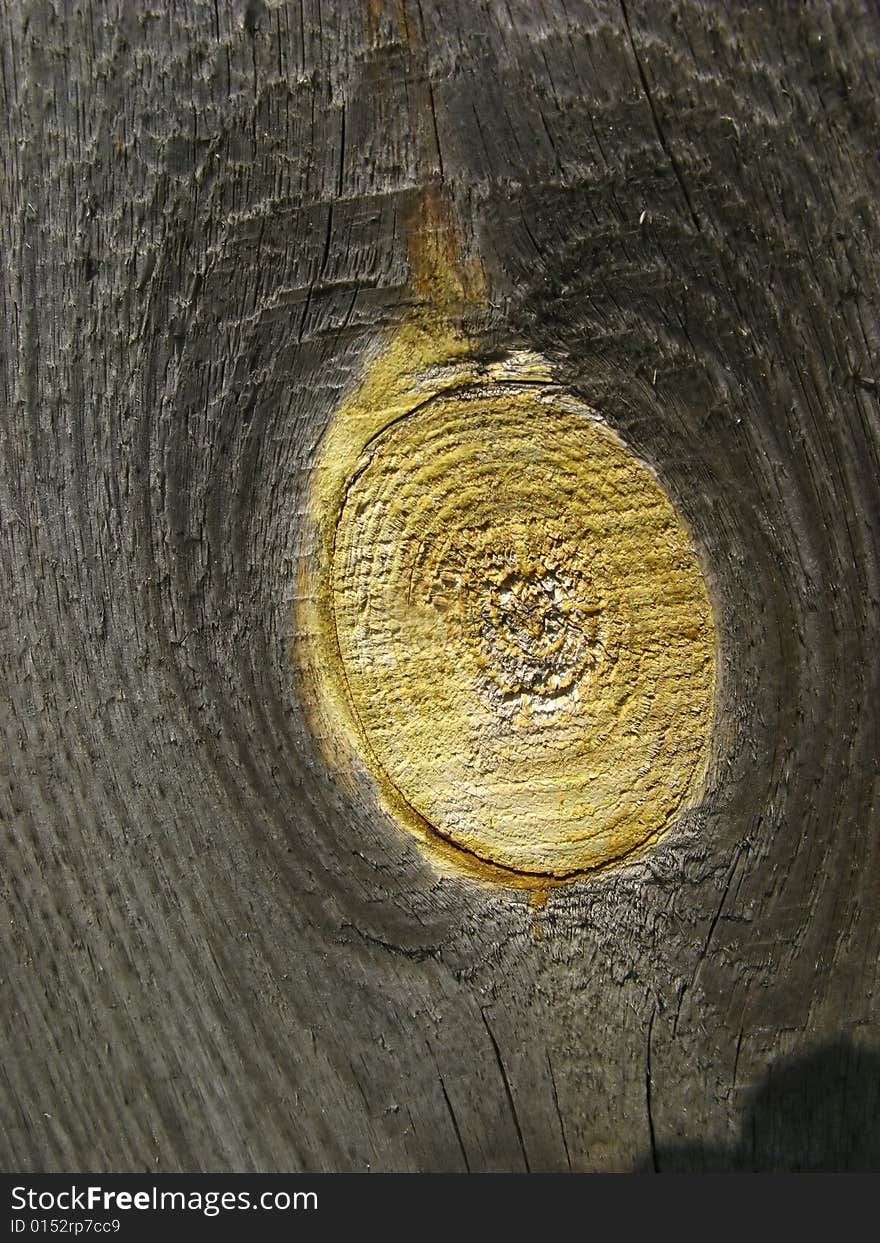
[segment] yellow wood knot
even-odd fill
[[[525,353],[484,368],[469,360],[464,343],[423,321],[406,325],[328,429],[309,506],[318,546],[302,577],[298,646],[316,730],[336,768],[370,770],[389,809],[430,848],[484,876],[517,884],[549,884],[606,865],[652,842],[700,792],[708,756],[715,683],[715,629],[707,591],[686,530],[653,474],[594,413],[553,384],[545,361]]]

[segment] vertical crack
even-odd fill
[[[656,1010],[656,1005],[653,1010],[648,1024],[646,1048],[645,1083],[646,1108],[650,1141],[652,1166],[654,1172],[659,1173],[660,1169],[652,1109],[652,1086],[651,1047],[652,1033]]]
[[[471,1174],[471,1169],[456,1115],[450,1100],[443,1077],[438,1068],[438,1076],[443,1096],[452,1124],[458,1143],[459,1147],[465,1166],[467,1172]]]
[[[672,1034],[675,1037],[684,999],[687,992],[694,987],[703,966],[707,958],[710,945],[717,925],[730,892],[736,870],[747,847],[742,842],[737,846],[735,856],[725,880],[720,901],[710,922],[706,937],[693,971],[690,981],[683,983],[679,993],[675,1018],[673,1023]]]
[[[445,1080],[441,1071],[437,1056],[430,1042],[425,1042],[433,1060],[445,1104],[447,1108],[465,1167],[467,1173],[472,1173],[471,1168],[461,1132],[456,1115],[446,1088]]]
[[[629,20],[627,9],[624,0],[619,0],[624,22],[642,88],[648,104],[659,143],[667,158],[680,188],[692,220],[697,230],[702,233],[702,224],[694,206],[682,172],[674,153],[668,144],[660,122],[659,117],[642,63],[637,50]]]
[[[565,1127],[559,1104],[557,1089],[551,1061],[548,1053],[546,1056],[551,1083],[554,1103],[560,1127],[561,1136],[569,1170],[572,1171],[572,1164],[566,1136]]]
[[[507,1075],[497,1042],[487,1019],[485,1011],[481,1009],[481,1015],[492,1045],[496,1058],[521,1150],[526,1172],[531,1174],[531,1169],[526,1150],[524,1140]]]

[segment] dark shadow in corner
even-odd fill
[[[640,1162],[635,1172],[880,1172],[880,1055],[840,1040],[803,1058],[771,1066],[766,1081],[756,1090],[744,1119],[739,1144],[728,1149],[693,1143],[668,1147],[658,1143],[655,1154]]]

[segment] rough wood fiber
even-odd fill
[[[718,4],[432,3],[65,4],[33,1],[2,6],[2,478],[4,749],[2,1164],[18,1170],[856,1168],[878,1164],[878,752],[878,326],[877,8],[859,3],[722,7]],[[534,349],[658,471],[708,556],[721,609],[724,748],[705,803],[643,861],[555,891],[541,910],[522,893],[437,875],[363,791],[340,790],[295,700],[288,652],[302,541],[300,518],[321,432],[393,325],[424,294],[407,240],[426,203],[446,199],[489,296],[475,324],[487,349]]]

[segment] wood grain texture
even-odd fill
[[[674,822],[681,808],[699,802],[710,751],[717,642],[704,581],[687,533],[651,472],[592,411],[533,375],[542,371],[541,359],[506,356],[477,383],[461,382],[462,368],[433,365],[421,382],[409,372],[411,414],[382,406],[361,429],[362,442],[375,420],[381,424],[349,468],[336,447],[356,417],[344,403],[323,442],[315,476],[338,478],[339,501],[314,517],[328,528],[326,563],[315,565],[316,595],[329,597],[314,626],[309,605],[301,648],[313,629],[324,629],[310,663],[327,662],[299,692],[306,707],[312,687],[335,679],[324,712],[316,711],[313,732],[331,731],[338,705],[340,733],[351,739],[352,765],[373,770],[393,815],[460,868],[501,867],[494,880],[536,888],[616,862],[648,846]],[[326,757],[340,771],[341,739]]]
[[[140,4],[6,2],[0,34],[2,349],[3,766],[2,1166],[17,1170],[548,1170],[876,1168],[878,1100],[878,505],[878,10],[870,2],[746,5],[427,0]],[[471,328],[490,349],[534,349],[657,470],[710,559],[722,608],[723,752],[706,801],[645,860],[554,892],[541,910],[522,893],[438,875],[378,808],[370,789],[343,791],[325,765],[293,691],[289,652],[308,480],[323,429],[393,325],[425,292],[409,274],[410,220],[441,189],[489,295]]]

